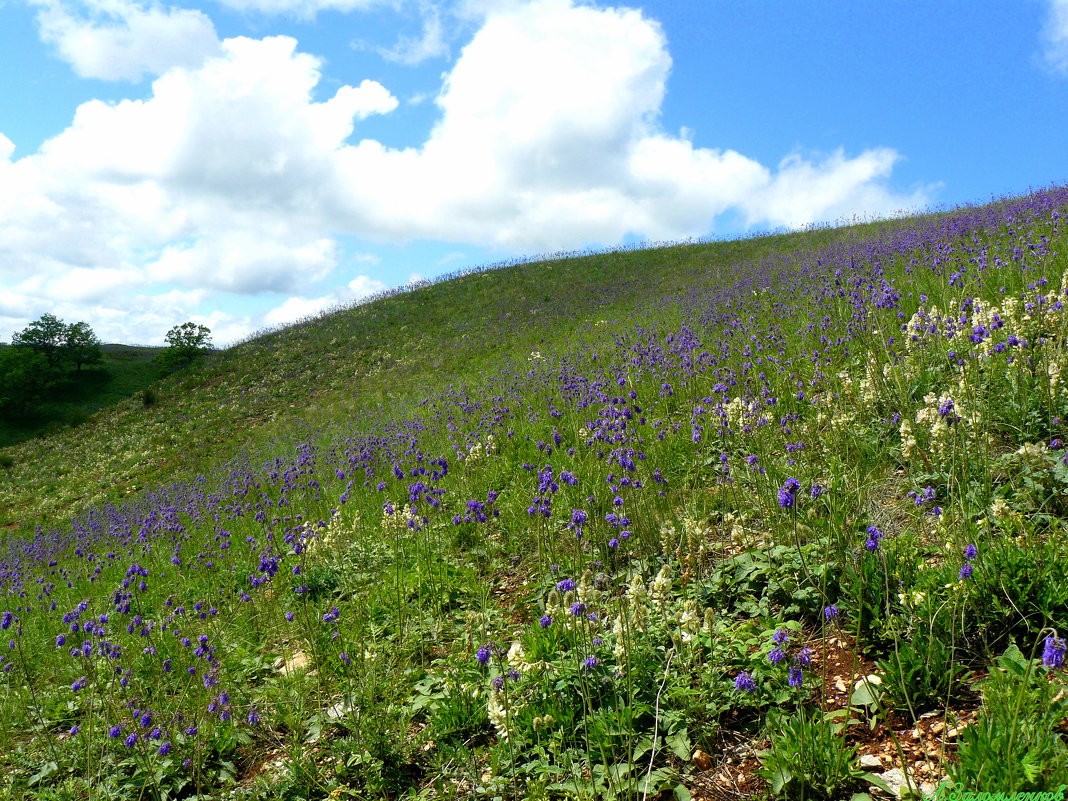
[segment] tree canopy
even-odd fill
[[[102,361],[101,342],[88,323],[81,321],[69,325],[54,315],[47,312],[22,330],[13,333],[11,346],[0,350],[0,412],[24,411],[67,377],[71,370],[80,372],[83,366],[97,364]]]
[[[212,346],[210,329],[203,325],[190,321],[172,327],[165,336],[167,347],[159,356],[160,362],[167,366],[178,367],[189,364],[199,356],[210,351]]]

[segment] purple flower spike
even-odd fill
[[[489,663],[491,656],[491,651],[489,645],[484,645],[477,650],[476,657],[477,661],[484,666]]]
[[[832,604],[825,608],[823,613],[826,621],[830,621],[835,619],[839,616],[840,612],[838,608]]]
[[[551,615],[546,614],[541,617],[539,621],[539,626],[544,629],[549,627],[553,623]]]
[[[973,544],[968,544],[964,550],[964,559],[968,561],[974,561],[977,556],[977,547]]]
[[[801,687],[803,683],[803,672],[800,666],[796,665],[790,666],[788,681],[789,686],[794,687]]]
[[[1059,638],[1054,636],[1050,636],[1045,639],[1042,657],[1043,664],[1049,668],[1058,669],[1063,665],[1066,648],[1066,643],[1064,638]]]
[[[966,580],[971,578],[973,573],[973,566],[970,562],[966,562],[960,569],[959,574],[959,580]]]
[[[800,490],[800,482],[794,478],[788,478],[778,492],[778,501],[781,508],[788,509],[792,508],[795,504],[797,492]]]
[[[749,673],[743,671],[739,673],[735,679],[735,687],[739,692],[752,693],[756,691],[757,685]]]

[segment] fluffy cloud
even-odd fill
[[[1047,20],[1043,35],[1045,42],[1045,55],[1047,62],[1055,71],[1068,74],[1068,0],[1049,0],[1049,7]]]
[[[321,100],[322,62],[287,37],[225,39],[186,62],[147,62],[152,26],[137,27],[132,20],[180,12],[115,3],[130,37],[119,41],[116,74],[163,69],[145,99],[82,104],[68,128],[30,155],[16,160],[12,143],[0,134],[0,250],[8,285],[30,299],[48,297],[65,284],[68,298],[100,304],[99,318],[112,321],[164,288],[181,292],[274,293],[289,298],[260,322],[230,313],[216,323],[233,332],[291,319],[385,286],[371,276],[327,295],[308,287],[340,272],[337,236],[396,242],[425,238],[529,252],[616,242],[631,234],[660,239],[708,234],[718,215],[731,210],[753,225],[799,225],[863,212],[881,214],[925,204],[926,193],[898,194],[887,183],[898,154],[884,147],[849,157],[842,151],[815,158],[792,154],[772,169],[736,151],[697,147],[688,137],[668,135],[658,123],[671,61],[662,29],[638,10],[575,5],[571,0],[490,3],[478,7],[480,26],[446,75],[436,101],[440,117],[422,146],[402,149],[358,136],[361,120],[393,112],[399,101],[375,80],[340,87]]]
[[[335,157],[341,182],[349,188],[340,217],[368,233],[477,242],[515,250],[541,250],[618,240],[632,233],[660,239],[707,233],[720,213],[736,207],[751,224],[800,225],[862,211],[879,214],[924,204],[925,191],[899,196],[885,182],[898,155],[889,149],[870,150],[850,159],[840,152],[812,161],[792,154],[773,171],[736,151],[694,147],[689,140],[664,133],[657,124],[671,62],[661,28],[636,10],[577,6],[569,0],[541,0],[527,4],[503,3],[481,8],[485,21],[449,72],[437,101],[442,116],[421,149],[394,150],[369,140],[340,149]]]
[[[61,0],[30,0],[39,7],[37,19],[42,40],[55,46],[58,53],[81,77],[108,80],[140,80],[145,74],[158,75],[173,67],[198,65],[207,56],[218,52],[219,45],[213,22],[199,10],[178,8],[144,7],[129,0],[85,0],[80,4],[65,3]]]

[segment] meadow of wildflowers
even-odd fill
[[[932,793],[940,782],[977,790],[1051,791],[1068,782],[1068,634],[1068,229],[1068,188],[1055,187],[1022,197],[907,219],[749,240],[573,256],[460,275],[251,339],[157,385],[151,408],[132,399],[70,431],[8,449],[0,480],[0,796],[14,798],[837,798],[889,791],[898,775],[914,793]]]

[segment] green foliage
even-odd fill
[[[84,366],[100,364],[103,359],[101,348],[102,343],[87,323],[83,322],[76,322],[67,327],[62,346],[65,360],[74,364],[77,371],[81,371]]]
[[[953,643],[947,633],[929,628],[922,628],[913,633],[912,637],[895,643],[889,655],[877,663],[883,675],[883,689],[896,708],[907,712],[915,722],[923,713],[943,707],[960,695],[967,671],[955,658]]]
[[[840,567],[835,562],[825,558],[827,542],[804,545],[799,553],[796,547],[785,545],[773,545],[769,548],[747,550],[718,562],[708,579],[700,583],[697,591],[704,605],[722,609],[733,614],[742,613],[751,617],[768,617],[778,612],[787,617],[802,615],[817,619],[828,596],[837,597]]]
[[[1010,636],[1025,641],[1033,639],[1044,627],[1061,624],[1068,619],[1068,548],[1061,533],[1042,533],[1028,526],[1028,533],[1016,541],[995,536],[984,550],[982,566],[973,573],[974,588],[973,601],[966,611],[968,625],[966,632],[974,642],[973,649],[986,651],[1003,645]]]
[[[761,775],[768,781],[773,797],[788,799],[822,799],[830,801],[860,787],[865,783],[880,784],[880,780],[860,769],[856,762],[856,748],[847,744],[843,732],[849,723],[839,714],[825,714],[817,708],[804,707],[791,714],[779,713],[769,718],[770,748],[761,755]]]
[[[29,348],[15,347],[0,348],[0,413],[25,413],[44,393],[49,386],[44,379],[48,371],[48,364],[45,355]]]
[[[158,356],[159,363],[165,367],[172,368],[187,366],[200,356],[210,351],[212,347],[210,329],[203,325],[190,321],[173,327],[164,335],[167,346]]]
[[[983,705],[977,722],[963,731],[958,750],[959,762],[949,764],[949,775],[954,783],[966,789],[993,788],[1007,793],[1052,791],[1068,783],[1068,745],[1062,727],[1068,716],[1068,687],[1063,672],[1046,671],[1037,659],[1029,659],[1013,644],[999,657],[988,678],[981,683]]]
[[[79,322],[68,325],[52,314],[45,314],[21,331],[14,333],[11,346],[0,349],[0,414],[8,418],[32,416],[34,410],[71,380],[70,370],[80,375],[83,366],[100,364],[102,360],[101,343],[87,323]]]
[[[28,348],[44,356],[48,367],[53,370],[58,369],[64,360],[64,351],[70,332],[69,327],[61,320],[54,315],[47,313],[32,322],[24,329],[14,334],[12,340],[12,346]]]

